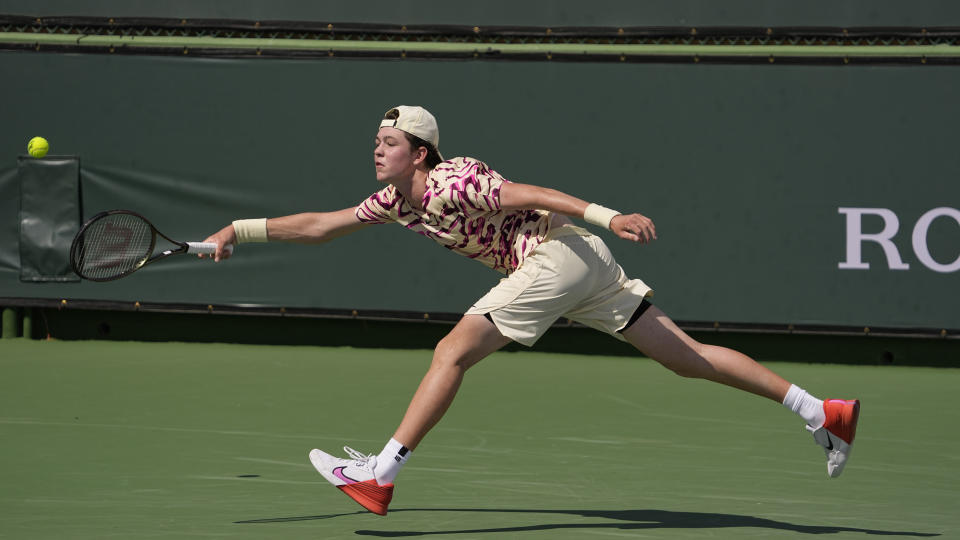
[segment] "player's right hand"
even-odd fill
[[[204,242],[215,243],[217,244],[216,252],[211,257],[216,262],[230,258],[233,251],[233,247],[236,243],[236,235],[232,223],[214,234],[208,237]],[[199,254],[198,258],[205,258],[209,255]]]

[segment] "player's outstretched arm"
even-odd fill
[[[355,207],[332,212],[313,212],[266,219],[264,224],[252,219],[255,239],[241,239],[247,241],[280,241],[313,244],[323,243],[355,231],[366,226],[355,216]],[[230,257],[231,253],[225,246],[239,244],[236,221],[207,238],[205,242],[213,242],[217,244],[217,251],[212,257],[217,262]],[[243,237],[247,233],[241,232],[239,236]],[[260,230],[256,231],[257,226]]]
[[[589,214],[590,203],[560,191],[532,185],[511,182],[502,184],[500,192],[501,208],[508,210],[517,209],[537,209],[550,211],[571,217],[591,221],[585,214]],[[646,243],[656,239],[656,232],[652,220],[638,213],[627,214],[613,212],[615,216],[600,225],[609,229],[622,239]]]
[[[310,244],[324,243],[360,229],[368,225],[360,221],[356,216],[354,206],[340,211],[304,213],[268,219],[267,223],[268,241],[280,241]]]

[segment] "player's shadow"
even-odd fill
[[[884,530],[822,525],[802,525],[769,519],[743,515],[646,509],[636,510],[576,510],[488,509],[422,508],[398,508],[390,513],[417,512],[426,514],[440,512],[564,515],[603,519],[612,521],[581,523],[543,523],[502,527],[412,531],[376,530],[356,530],[357,535],[384,537],[405,537],[437,535],[478,534],[488,533],[497,534],[550,530],[601,529],[635,530],[652,529],[710,529],[749,528],[783,530],[808,534],[831,534],[847,532],[886,536],[936,537],[941,533]],[[297,517],[259,519],[235,522],[240,524],[271,523],[328,519],[367,513],[362,511],[352,513]]]

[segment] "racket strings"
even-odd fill
[[[105,279],[122,275],[135,270],[144,263],[151,254],[154,243],[154,234],[151,225],[138,216],[130,214],[110,214],[90,224],[84,231],[75,263],[81,274],[91,279]]]

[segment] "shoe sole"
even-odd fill
[[[852,444],[856,434],[857,426],[859,418],[860,410],[860,401],[855,399],[852,409],[851,417],[848,421],[850,438],[848,442],[850,444]]]
[[[378,485],[374,479],[366,481],[343,485],[337,487],[348,496],[370,512],[383,516],[387,515],[388,510],[388,506],[392,498],[394,484]]]
[[[835,478],[840,476],[843,471],[852,451],[852,445],[855,438],[860,412],[860,400],[847,400],[836,425],[832,427],[838,431],[836,433],[831,429],[824,429],[827,439],[827,445],[823,445],[828,462],[827,467],[828,477]]]
[[[848,444],[852,445],[855,438],[860,411],[860,400],[847,400],[839,418],[839,426],[834,426],[836,430],[829,430],[837,437],[844,440]],[[852,404],[850,407],[845,406]]]

